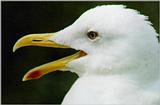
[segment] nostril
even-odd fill
[[[34,42],[39,42],[44,40],[38,39],[40,40],[37,39],[31,40]]]

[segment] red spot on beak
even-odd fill
[[[36,79],[40,78],[42,73],[41,72],[40,70],[35,70],[37,71],[34,71],[30,73],[28,73],[30,74],[26,77],[32,79]]]

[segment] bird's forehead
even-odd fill
[[[120,35],[125,35],[129,33],[130,33],[131,36],[135,30],[137,31],[141,31],[140,29],[146,25],[149,26],[147,19],[148,19],[146,16],[142,15],[137,11],[133,9],[126,8],[125,6],[121,5],[110,5],[106,6],[99,6],[89,10],[82,14],[75,22],[73,26],[79,27],[78,30],[81,31],[85,32],[91,30],[99,32],[102,36],[108,36],[108,34],[112,36],[115,34],[116,36],[118,33],[118,37]]]
[[[102,24],[105,25],[115,25],[123,23],[121,22],[125,23],[124,22],[128,23],[136,18],[138,20],[144,21],[142,20],[144,20],[144,16],[140,15],[139,14],[136,10],[126,8],[125,6],[121,5],[109,5],[107,6],[98,6],[94,8],[87,11],[80,16],[75,23],[80,24],[91,26],[91,27],[99,24],[102,25]]]
[[[81,21],[89,22],[92,21],[97,20],[101,20],[100,23],[102,20],[100,19],[112,19],[114,17],[120,16],[122,15],[118,15],[123,12],[123,16],[125,12],[124,11],[125,9],[123,5],[110,5],[108,6],[98,6],[94,8],[89,10],[82,14],[78,20]]]

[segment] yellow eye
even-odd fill
[[[98,33],[93,31],[91,31],[87,33],[88,38],[92,40],[96,39],[98,37]]]

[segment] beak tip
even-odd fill
[[[28,81],[30,79],[28,79],[24,76],[22,80],[24,83],[24,81]]]
[[[14,45],[12,50],[13,52],[14,53],[19,47],[17,43],[17,41]]]
[[[15,45],[12,50],[13,54],[16,50]]]
[[[25,74],[22,80],[22,81],[26,81],[30,80],[39,79],[42,75],[41,71],[39,70],[34,69]]]
[[[23,79],[22,79],[23,82],[27,80]]]

